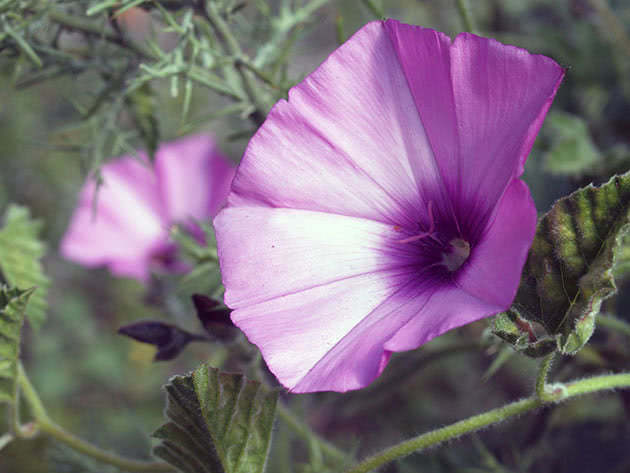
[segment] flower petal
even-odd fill
[[[450,330],[500,312],[504,307],[480,299],[455,286],[446,286],[436,290],[423,308],[407,323],[398,330],[387,342],[384,347],[387,351],[396,352],[415,349],[434,338]]]
[[[217,238],[220,242],[219,255],[224,283],[226,287],[225,301],[232,308],[239,308],[362,274],[396,268],[397,259],[382,250],[394,231],[390,226],[370,220],[320,212],[290,209],[274,209],[262,207],[230,207],[223,210],[214,220]],[[301,313],[295,313],[297,319]]]
[[[522,173],[525,160],[564,74],[563,69],[551,59],[540,55],[534,55],[521,48],[504,45],[494,40],[466,33],[458,35],[452,44],[445,34],[387,19],[386,26],[394,44],[445,183],[460,218],[473,218],[475,222],[466,222],[473,232],[482,230],[509,182]]]
[[[458,275],[457,284],[464,290],[482,300],[498,305],[501,311],[507,309],[516,295],[523,266],[536,231],[537,215],[535,205],[526,184],[519,179],[513,179],[497,207],[494,219],[490,223],[478,245],[472,249],[469,260]]]
[[[213,139],[207,135],[200,134],[179,139],[170,143],[163,144],[156,153],[156,173],[158,177],[159,187],[168,218],[171,223],[205,219],[216,214],[225,201],[235,169],[225,157],[220,154]]]
[[[232,314],[232,319],[246,334],[249,340],[259,347],[269,367],[283,385],[295,392],[310,392],[327,390],[344,391],[364,387],[377,377],[385,366],[388,357],[383,348],[384,342],[419,310],[425,302],[424,297],[409,297],[401,295],[401,291],[409,291],[408,287],[400,285],[401,276],[395,272],[366,274],[320,286],[270,301],[235,310]]]
[[[66,258],[88,266],[110,264],[113,272],[119,275],[133,277],[144,280],[148,277],[150,255],[165,244],[164,238],[166,226],[159,196],[156,190],[155,177],[151,169],[145,165],[130,157],[125,157],[107,164],[102,169],[103,183],[97,191],[95,201],[96,182],[91,178],[81,191],[79,204],[72,218],[70,226],[61,243],[61,252]]]
[[[415,225],[426,213],[428,200],[437,200],[445,194],[432,152],[392,44],[381,22],[374,22],[365,26],[328,58],[320,67],[289,92],[289,102],[282,100],[273,108],[265,122],[250,142],[233,184],[233,192],[229,198],[230,205],[257,205],[315,210],[366,218],[398,225]],[[422,176],[422,187],[416,183],[417,176]],[[409,165],[412,156],[414,166]]]
[[[544,56],[531,54],[524,49],[504,45],[494,40],[482,38],[471,34],[460,34],[455,40],[451,49],[451,68],[459,137],[459,184],[460,188],[459,203],[466,203],[466,208],[476,208],[478,212],[490,214],[512,178],[520,175],[536,135],[564,75],[564,70],[554,61]]]

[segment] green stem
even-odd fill
[[[363,4],[367,7],[374,16],[375,18],[379,20],[383,20],[385,19],[385,15],[383,10],[382,5],[378,4],[375,0],[362,0]]]
[[[66,431],[62,428],[54,423],[49,421],[38,421],[40,431],[47,433],[58,441],[66,445],[74,450],[101,462],[114,466],[122,470],[132,472],[173,472],[174,470],[169,464],[162,462],[155,462],[141,461],[128,459],[101,449]]]
[[[51,421],[39,396],[30,382],[21,363],[18,363],[18,370],[17,381],[22,393],[27,401],[32,414],[38,422],[45,421]]]
[[[366,473],[397,459],[426,449],[473,432],[543,406],[562,401],[580,395],[595,392],[620,388],[630,388],[630,373],[623,373],[614,375],[606,375],[574,381],[566,384],[564,390],[557,390],[552,394],[547,394],[542,399],[537,395],[486,412],[455,423],[445,427],[431,431],[391,447],[380,453],[368,458],[350,469],[345,473]]]
[[[630,373],[621,373],[618,374],[599,376],[577,380],[571,382],[565,383],[567,390],[567,397],[571,397],[599,391],[630,387]]]
[[[40,431],[45,432],[56,440],[81,453],[101,462],[114,466],[119,469],[132,472],[173,472],[174,470],[171,466],[163,462],[155,462],[141,461],[128,459],[102,449],[66,431],[51,420],[46,411],[37,393],[27,377],[21,364],[18,371],[18,382],[21,388],[21,392],[28,403],[32,414]]]
[[[55,22],[69,29],[91,35],[100,37],[108,41],[116,44],[122,47],[127,48],[147,59],[157,59],[151,52],[111,31],[110,31],[91,21],[78,17],[67,14],[55,8],[50,8],[48,11],[49,18]]]
[[[241,57],[244,62],[250,63],[242,51],[239,43],[232,33],[228,25],[219,13],[215,2],[206,2],[205,12],[208,20],[214,29],[217,35],[224,45],[229,55],[233,56],[238,61]],[[270,107],[264,94],[259,90],[251,72],[247,69],[238,66],[235,61],[235,68],[241,79],[245,91],[254,106],[257,110],[257,120],[261,125]]]
[[[468,0],[456,0],[457,9],[464,27],[464,30],[473,33],[475,33],[476,30],[473,17],[471,13],[470,8],[468,4]]]
[[[597,317],[597,324],[607,328],[624,334],[630,336],[630,323],[610,315],[604,314],[599,314]]]
[[[309,426],[295,416],[292,411],[291,411],[282,404],[278,403],[276,412],[292,430],[309,444],[314,441],[318,443],[322,451],[331,458],[342,462],[346,462],[350,459],[345,453],[324,439],[320,437],[311,430]]]
[[[292,31],[295,27],[305,22],[320,8],[326,5],[331,0],[311,0],[311,1],[289,15],[285,14],[279,17],[275,26],[274,34],[268,43],[261,47],[253,61],[253,65],[258,68],[262,68],[267,65],[274,62],[283,49],[282,45],[289,39]]]
[[[536,380],[535,390],[536,394],[540,399],[545,400],[549,394],[545,390],[547,378],[553,360],[555,355],[555,351],[547,355],[542,361],[538,373]]]

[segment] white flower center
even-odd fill
[[[451,251],[442,253],[442,264],[451,272],[455,271],[461,267],[468,258],[470,254],[470,244],[466,241],[456,237],[449,242]]]

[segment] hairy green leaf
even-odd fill
[[[613,178],[600,187],[587,186],[557,201],[549,212],[539,220],[536,235],[526,263],[518,292],[512,310],[525,319],[540,323],[550,335],[556,339],[560,351],[566,354],[574,354],[588,341],[595,327],[595,319],[603,300],[615,294],[616,288],[612,272],[618,247],[627,231],[630,217],[630,172]]]
[[[32,297],[26,314],[31,325],[35,328],[39,328],[45,319],[47,307],[47,290],[50,282],[44,273],[40,260],[45,252],[45,247],[39,239],[39,234],[41,227],[41,222],[31,219],[29,210],[25,207],[10,205],[5,215],[4,226],[0,231],[0,270],[6,282],[13,286],[23,288],[37,287],[38,289]]]
[[[153,435],[163,441],[155,449],[155,454],[185,473],[262,473],[267,459],[278,394],[263,387],[260,383],[245,379],[242,375],[223,373],[204,364],[190,375],[173,377],[166,386],[168,398],[166,414],[170,420],[156,431]]]
[[[0,402],[14,403],[16,394],[16,382],[18,366],[21,328],[23,324],[25,310],[31,295],[35,289],[22,290],[0,285]]]

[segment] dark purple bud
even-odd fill
[[[167,323],[156,321],[146,320],[124,326],[119,328],[118,333],[122,334],[140,342],[151,344],[157,346],[157,351],[154,357],[154,361],[164,361],[171,360],[180,354],[187,344],[193,341],[202,341],[208,339],[204,336],[190,333],[173,325]]]
[[[236,328],[232,322],[230,317],[231,311],[216,300],[200,294],[193,294],[192,298],[199,320],[206,331],[211,335],[223,341],[228,341],[234,338],[238,332]]]

